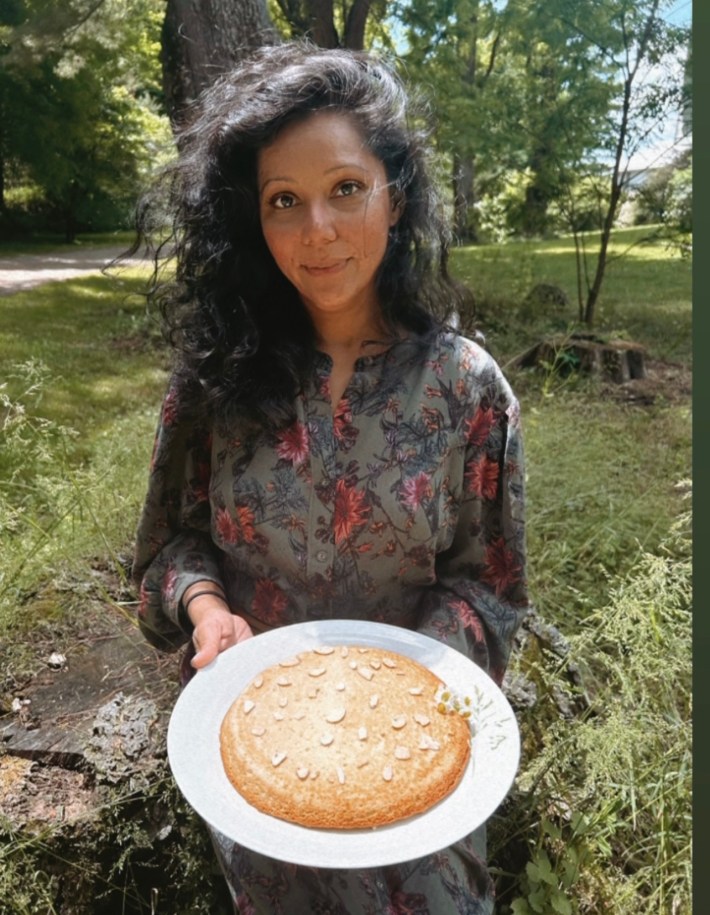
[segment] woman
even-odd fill
[[[180,158],[165,174],[172,234],[158,249],[156,263],[167,257],[176,273],[164,280],[157,269],[152,295],[160,303],[177,356],[175,372],[164,403],[135,557],[142,631],[155,646],[175,649],[190,640],[189,665],[198,670],[228,647],[274,626],[323,618],[360,618],[413,628],[463,652],[501,682],[514,634],[527,608],[524,563],[522,460],[517,402],[495,362],[478,346],[445,326],[446,317],[467,302],[466,294],[446,273],[447,238],[440,206],[427,172],[423,139],[408,123],[408,102],[402,86],[387,67],[365,54],[322,50],[299,43],[263,49],[207,91],[179,139]],[[491,913],[493,888],[485,866],[485,835],[482,829],[450,849],[418,861],[370,871],[320,871],[273,862],[214,834],[215,846],[239,912],[398,913]],[[140,218],[144,237],[166,204],[159,198],[147,202]]]

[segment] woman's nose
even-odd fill
[[[312,245],[332,241],[338,236],[333,212],[326,202],[316,201],[306,206],[304,214],[304,224],[302,228],[302,236],[305,244]]]

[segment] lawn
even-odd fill
[[[653,233],[653,227],[620,230],[613,237],[605,281],[598,304],[596,331],[635,340],[645,345],[652,357],[672,362],[690,363],[692,352],[691,261],[663,240],[646,241]],[[505,356],[514,355],[516,347],[537,339],[540,328],[534,321],[521,322],[518,315],[525,297],[536,284],[545,283],[561,287],[570,303],[560,318],[571,325],[578,320],[577,279],[573,239],[568,237],[540,242],[513,241],[506,244],[454,249],[452,258],[453,272],[470,285],[480,303],[483,331],[491,330]],[[591,250],[593,239],[588,237],[587,243]]]
[[[529,575],[531,592],[538,613],[567,637],[588,675],[593,712],[571,722],[550,714],[559,685],[546,667],[526,660],[540,692],[540,704],[520,721],[525,738],[517,807],[492,829],[494,854],[502,886],[501,915],[543,912],[685,915],[689,912],[689,618],[687,534],[682,534],[690,475],[691,416],[689,398],[662,391],[652,403],[633,404],[618,396],[599,380],[509,368],[509,378],[521,400],[527,461]],[[21,651],[31,651],[32,633],[50,613],[55,627],[76,607],[66,595],[84,581],[97,561],[123,579],[144,490],[157,413],[167,377],[168,358],[140,294],[143,276],[133,269],[114,277],[97,276],[47,285],[0,300],[0,420],[3,424],[0,442],[0,636],[16,678]],[[478,317],[492,349],[503,365],[552,326],[548,316],[523,320],[520,304],[536,282],[554,283],[564,289],[572,303],[561,319],[571,326],[576,319],[574,257],[571,239],[455,250],[453,270],[473,285],[480,305]],[[611,265],[600,303],[598,331],[632,338],[647,346],[650,358],[690,365],[690,264],[662,244],[635,246]],[[26,845],[21,870],[10,843],[0,891],[32,869]],[[615,250],[627,249],[637,230],[617,235]],[[51,910],[39,894],[22,912]],[[9,678],[0,694],[6,710],[12,696]],[[200,877],[194,874],[195,912],[199,911]],[[525,857],[507,855],[506,848],[523,847]],[[678,684],[672,696],[662,684]]]
[[[133,238],[132,232],[123,230],[89,234],[79,234],[74,243],[66,243],[63,235],[55,233],[36,233],[21,241],[0,240],[0,257],[11,257],[22,254],[39,254],[49,252],[71,253],[86,248],[107,245],[128,247]]]

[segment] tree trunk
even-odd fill
[[[364,48],[366,21],[370,10],[371,0],[353,0],[347,16],[343,43],[346,48],[354,50],[363,50]]]
[[[5,107],[2,97],[0,97],[0,213],[5,212],[6,165],[5,144],[3,124],[5,123]]]
[[[584,321],[588,328],[593,327],[596,315],[596,307],[606,271],[608,248],[621,194],[621,186],[614,183],[608,208],[603,225],[594,279],[587,295],[584,313]]]
[[[554,150],[545,138],[541,138],[534,148],[529,158],[528,165],[532,173],[532,179],[525,192],[525,202],[522,221],[522,230],[526,237],[544,237],[548,230],[549,224],[548,209],[550,202],[558,194],[555,185],[555,178],[559,181],[559,171],[554,165]]]
[[[308,23],[308,36],[320,47],[332,49],[339,47],[340,41],[334,22],[333,0],[306,0],[306,12]]]
[[[616,140],[614,164],[610,184],[610,198],[603,222],[600,247],[594,279],[588,293],[584,313],[585,324],[589,327],[593,327],[596,315],[596,307],[603,282],[607,264],[608,248],[621,197],[625,175],[622,165],[631,118],[631,107],[633,87],[642,63],[647,57],[648,45],[655,26],[660,0],[654,0],[646,20],[638,46],[635,62],[627,71],[625,81],[618,135]],[[624,31],[624,40],[628,56],[633,39]]]
[[[178,125],[185,107],[195,100],[218,76],[229,69],[250,51],[263,45],[277,43],[279,38],[269,16],[265,0],[168,0],[162,34],[161,62],[163,69],[163,83],[168,111],[173,125]]]
[[[454,152],[453,161],[453,172],[452,179],[454,202],[454,232],[458,241],[476,243],[478,239],[474,218],[473,208],[475,203],[475,191],[474,187],[475,171],[475,165],[473,156],[467,154],[461,155]]]

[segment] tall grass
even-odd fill
[[[83,575],[88,557],[104,556],[119,574],[122,566],[117,553],[131,538],[140,506],[145,475],[136,471],[148,464],[151,436],[156,422],[153,404],[140,406],[129,416],[116,417],[111,424],[89,436],[75,428],[48,418],[42,411],[42,396],[53,381],[44,363],[28,362],[11,367],[10,379],[24,379],[26,388],[14,399],[0,388],[0,408],[4,413],[0,451],[0,532],[4,544],[0,583],[0,624],[16,611],[18,599],[34,590],[40,580]]]
[[[548,620],[571,633],[588,613],[603,604],[615,581],[631,572],[642,553],[658,549],[678,515],[682,494],[677,485],[691,474],[691,418],[689,405],[640,409],[600,398],[590,386],[579,390],[562,388],[544,393],[528,389],[522,398],[527,465],[527,524],[533,602]]]
[[[572,655],[579,660],[589,703],[585,714],[569,719],[552,714],[541,727],[539,706],[522,716],[523,733],[538,733],[535,749],[524,761],[507,819],[498,821],[496,841],[503,848],[521,836],[527,841],[531,855],[521,875],[503,881],[509,889],[501,908],[516,915],[559,913],[563,915],[595,915],[602,912],[617,915],[691,915],[691,844],[692,750],[691,705],[692,630],[689,513],[686,509],[672,527],[659,551],[641,554],[634,569],[610,589],[609,598],[586,618],[570,640]],[[559,685],[548,665],[537,664],[534,671],[544,702]]]
[[[24,598],[46,582],[85,576],[88,561],[100,557],[122,575],[118,554],[130,544],[143,495],[158,404],[165,382],[165,355],[153,349],[141,299],[136,294],[141,279],[124,276],[121,281],[93,277],[67,283],[54,283],[0,301],[3,318],[0,343],[3,371],[0,381],[0,533],[4,545],[0,567],[0,632],[8,625],[32,625],[36,622],[30,605],[18,612]]]

